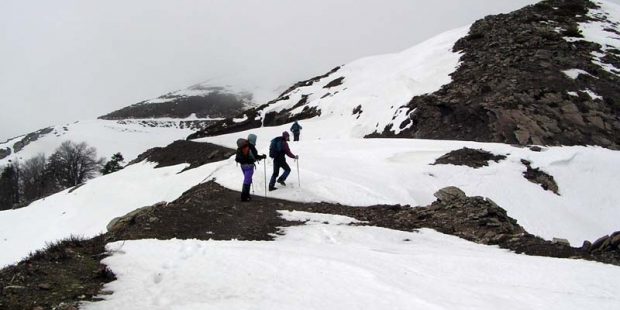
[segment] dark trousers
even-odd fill
[[[299,141],[300,132],[293,132],[294,140],[295,141]]]
[[[273,173],[270,180],[269,184],[269,188],[273,188],[275,185],[276,179],[277,177],[277,181],[281,181],[281,182],[285,181],[288,176],[290,173],[291,169],[287,163],[285,159],[274,159],[273,163],[274,165]],[[283,168],[284,171],[282,175],[278,178],[280,168]]]

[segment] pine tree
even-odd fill
[[[121,163],[125,161],[121,153],[120,152],[115,154],[114,154],[111,159],[111,160],[106,163],[101,171],[102,174],[104,175],[115,172],[119,170],[123,169]]]

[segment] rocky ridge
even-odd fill
[[[619,65],[620,53],[618,49],[582,40],[579,23],[601,22],[609,25],[606,30],[611,36],[618,35],[618,25],[605,15],[592,13],[598,8],[594,2],[582,0],[547,0],[508,14],[489,16],[473,24],[468,35],[457,42],[453,51],[463,53],[460,66],[451,76],[453,81],[434,93],[413,98],[405,107],[409,112],[408,118],[393,127],[405,128],[394,136],[391,125],[373,136],[391,136],[436,139],[454,139],[518,144],[561,145],[597,145],[614,149],[620,148],[620,91],[619,82],[620,70],[609,69],[596,61],[594,55],[601,55],[602,63]]]

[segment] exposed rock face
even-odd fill
[[[411,127],[399,133],[397,137],[405,137],[502,142],[521,145],[534,144],[559,145],[597,145],[614,149],[620,149],[620,87],[619,72],[609,72],[593,62],[593,53],[600,53],[605,62],[618,65],[620,61],[618,50],[604,48],[596,44],[578,40],[579,32],[577,23],[590,21],[594,18],[586,16],[588,9],[595,8],[594,3],[583,0],[548,0],[508,14],[489,16],[473,24],[468,35],[455,44],[454,51],[463,53],[460,66],[452,75],[452,82],[433,94],[415,97],[405,107],[414,112],[403,123],[414,123]],[[562,71],[582,69],[575,79]],[[394,136],[389,125],[379,136]],[[605,20],[606,16],[597,16],[596,19]]]
[[[275,99],[263,105],[249,109],[235,116],[235,118],[230,118],[220,121],[208,126],[204,129],[193,134],[186,138],[190,140],[208,136],[212,136],[247,130],[264,126],[276,126],[298,120],[315,117],[321,115],[321,111],[315,107],[311,108],[307,106],[303,108],[302,112],[291,116],[290,111],[299,107],[306,103],[308,96],[304,96],[291,108],[276,112],[273,111],[265,113],[265,109],[281,100],[288,100],[290,93],[301,87],[309,86],[330,76],[341,68],[337,67],[322,75],[303,81],[298,82],[290,87]],[[339,78],[332,81],[334,85],[342,82],[343,78]]]
[[[232,117],[247,108],[247,104],[252,100],[252,94],[234,94],[225,92],[222,88],[212,87],[203,91],[211,91],[201,95],[193,95],[185,96],[172,93],[162,96],[153,102],[145,101],[132,105],[99,117],[101,119],[115,120],[120,119],[143,118],[160,118],[164,117],[179,118],[185,118],[193,114],[199,117]]]
[[[551,191],[558,195],[559,195],[559,188],[553,177],[547,173],[543,171],[538,168],[532,168],[530,162],[526,160],[520,160],[526,166],[527,170],[523,172],[523,176],[531,182],[533,183],[540,184],[543,189]]]
[[[442,164],[464,165],[475,168],[479,168],[484,166],[488,166],[488,162],[492,160],[492,161],[499,162],[507,157],[503,155],[495,155],[491,153],[481,149],[475,150],[475,149],[466,148],[466,147],[461,149],[450,152],[442,156],[435,161],[433,165]]]

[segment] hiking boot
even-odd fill
[[[284,186],[286,186],[285,182],[282,180],[283,181],[279,180],[276,182]]]
[[[275,187],[269,187],[269,189],[267,190],[272,191],[277,190],[277,188]]]

